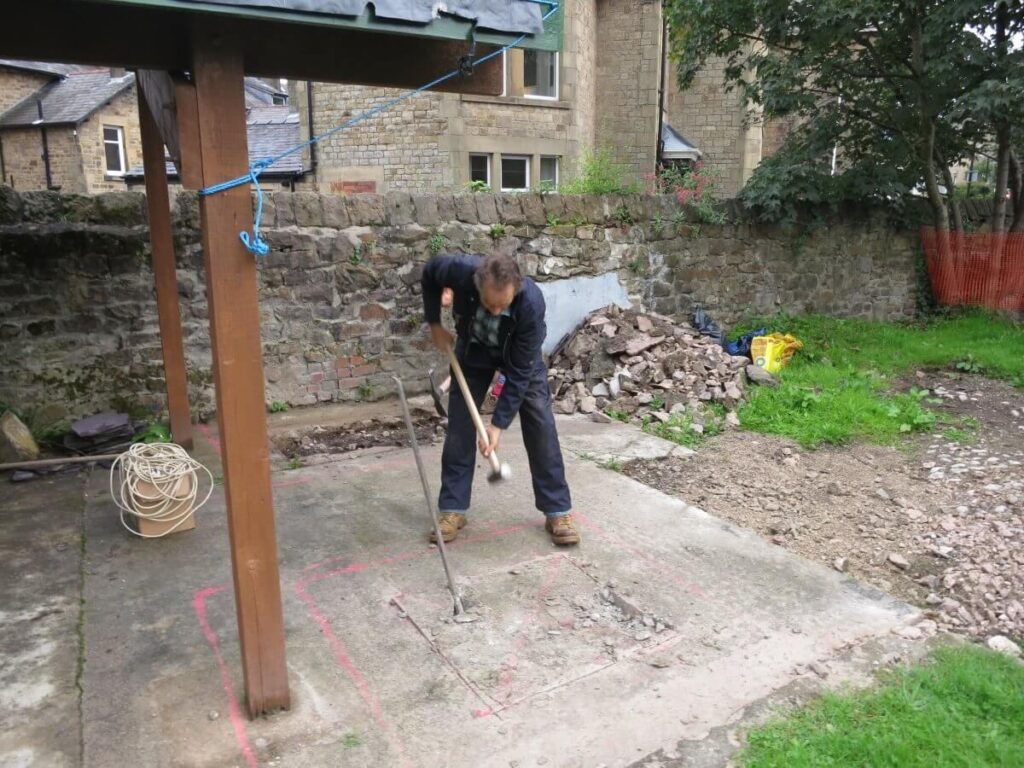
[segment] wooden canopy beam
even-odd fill
[[[239,232],[252,226],[252,203],[248,184],[199,199],[207,287],[219,432],[222,448],[234,589],[247,707],[253,717],[289,706],[283,615],[272,499],[256,262],[240,241]],[[218,25],[206,23],[193,29],[194,55],[191,69],[194,74],[203,185],[207,186],[247,173],[248,165],[242,58],[237,39]]]
[[[456,68],[460,57],[468,52],[469,42],[342,28],[331,28],[269,20],[234,18],[227,22],[210,14],[67,0],[34,0],[30,3],[18,3],[5,19],[7,28],[21,32],[0,36],[0,57],[178,72],[192,70],[192,24],[204,27],[217,23],[242,56],[245,74],[262,76],[414,89]],[[456,76],[433,90],[484,95],[502,94],[503,67],[500,55],[477,67],[471,76]],[[478,58],[496,49],[495,45],[477,44]]]
[[[156,289],[158,317],[172,439],[186,449],[193,448],[193,433],[188,398],[187,377],[178,294],[175,254],[172,233],[164,151],[164,143],[146,98],[141,87],[138,91],[138,106],[143,154],[152,260]]]

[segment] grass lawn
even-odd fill
[[[1024,665],[1000,654],[976,646],[940,648],[926,664],[885,674],[881,687],[854,693],[830,694],[788,716],[753,730],[738,763],[749,768],[968,768],[1012,768],[1024,765]]]
[[[896,443],[902,434],[933,429],[938,421],[923,390],[900,394],[892,392],[895,379],[925,368],[955,369],[1004,379],[1024,387],[1024,326],[985,313],[972,313],[923,323],[904,325],[813,316],[776,318],[746,325],[794,333],[805,345],[781,373],[779,388],[752,388],[752,397],[739,411],[744,428],[789,437],[807,447],[842,443],[858,438],[880,443]]]

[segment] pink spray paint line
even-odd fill
[[[239,702],[235,693],[225,661],[221,652],[218,637],[208,622],[206,600],[211,597],[227,590],[227,585],[209,587],[196,591],[193,598],[193,608],[202,632],[213,652],[220,675],[223,688],[228,698],[229,716],[239,748],[249,768],[258,768],[259,764],[247,736]]]
[[[218,437],[214,436],[208,424],[200,423],[196,425],[198,430],[203,436],[207,443],[212,447],[219,457],[223,458],[220,441]]]
[[[372,716],[399,760],[399,765],[411,767],[411,763],[405,753],[393,727],[386,717],[379,700],[361,671],[350,657],[344,644],[334,631],[329,619],[323,614],[314,598],[305,590],[303,580],[294,585],[294,592],[307,607],[309,615],[318,626],[321,633],[327,640],[336,661],[353,683],[358,693],[370,711]]]

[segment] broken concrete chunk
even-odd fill
[[[639,315],[636,320],[637,329],[642,333],[648,333],[653,329],[654,325],[652,321],[647,317],[643,315]]]
[[[759,385],[773,387],[778,386],[778,381],[775,376],[761,367],[750,364],[744,369],[749,380]]]

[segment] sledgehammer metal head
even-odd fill
[[[496,461],[496,456],[494,461],[492,461],[491,471],[488,476],[488,482],[494,484],[509,479],[512,474],[511,467],[506,463],[500,463]]]

